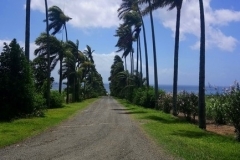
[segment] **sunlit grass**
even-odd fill
[[[141,122],[142,126],[147,133],[155,140],[157,144],[174,155],[188,160],[205,160],[210,159],[227,160],[225,159],[234,160],[240,160],[240,155],[239,149],[240,147],[240,143],[236,142],[233,137],[226,136],[222,136],[199,129],[197,125],[187,123],[186,121],[165,113],[158,111],[144,108],[128,104],[126,101],[118,100],[129,109],[129,113],[136,119]]]
[[[81,110],[85,108],[91,103],[97,99],[89,99],[82,102],[69,104],[62,108],[52,109],[47,110],[45,114],[45,117],[38,117],[26,119],[19,119],[12,122],[6,123],[8,122],[0,122],[0,147],[6,146],[20,141],[27,138],[28,137],[38,134],[43,131],[50,127],[54,126],[67,119],[77,113],[77,111]]]

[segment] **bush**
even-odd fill
[[[160,91],[159,97],[159,101],[158,103],[159,109],[166,113],[170,113],[171,110],[173,105],[172,102],[173,100],[172,95],[171,93],[167,93],[162,91],[161,93]]]
[[[65,105],[63,105],[64,99],[63,95],[62,95],[57,91],[53,90],[52,92],[51,90],[50,97],[50,108],[61,108]]]
[[[191,121],[191,119],[195,120],[195,116],[197,115],[198,111],[198,97],[197,95],[193,93],[189,93],[185,91],[178,93],[178,98],[177,103],[179,110],[179,112],[182,112],[187,120],[190,121]]]
[[[0,116],[0,120],[9,120],[31,114],[35,111],[34,106],[34,90],[35,92],[34,86],[31,68],[29,63],[26,59],[23,50],[19,45],[15,38],[8,46],[5,42],[4,45],[3,52],[1,52],[0,59]]]
[[[235,82],[233,86],[229,88],[224,92],[225,100],[224,106],[225,106],[226,111],[226,115],[229,120],[233,125],[234,126],[236,131],[237,137],[236,137],[239,142],[240,140],[240,90],[239,83],[237,82]]]
[[[208,102],[206,106],[206,114],[207,118],[212,119],[213,119],[216,124],[225,124],[227,123],[226,114],[225,100],[225,96],[218,93],[215,95],[213,95],[208,98]]]
[[[47,107],[46,104],[46,100],[43,96],[42,94],[35,94],[34,97],[34,111],[32,115],[35,116],[39,117],[43,117],[44,115],[44,109],[45,111]]]

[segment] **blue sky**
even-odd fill
[[[78,39],[80,43],[79,50],[84,50],[87,44],[95,51],[93,55],[97,69],[102,76],[104,83],[108,83],[108,78],[110,74],[110,66],[112,65],[114,56],[117,54],[121,56],[121,53],[116,53],[117,48],[115,46],[117,38],[113,36],[120,23],[121,23],[117,17],[117,10],[122,0],[69,0],[48,0],[49,6],[56,5],[60,7],[72,20],[67,23],[68,34],[68,38],[74,42]],[[240,0],[204,0],[206,27],[206,84],[228,86],[232,84],[235,80],[240,81],[240,34],[239,30],[240,22]],[[198,0],[183,0],[181,16],[181,20],[179,56],[179,84],[186,85],[198,85],[199,63],[199,38],[200,33],[199,10]],[[154,12],[154,20],[157,48],[158,76],[159,84],[172,84],[173,78],[173,58],[174,44],[175,26],[176,10],[169,11],[166,9],[159,9]],[[24,47],[25,23],[25,4],[26,0],[8,0],[0,5],[0,50],[2,51],[3,41],[8,43],[15,37],[22,47]],[[31,0],[31,59],[34,59],[33,50],[37,47],[34,43],[35,39],[45,30],[45,25],[43,21],[45,17],[43,0]],[[144,20],[147,32],[149,56],[150,84],[154,83],[151,33],[149,16],[145,16]],[[57,68],[52,74],[56,82],[58,79]],[[64,31],[56,36],[60,39],[65,39]],[[143,72],[145,76],[145,67]],[[144,50],[142,43],[142,51]],[[145,60],[143,55],[143,62]]]

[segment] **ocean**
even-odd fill
[[[184,91],[196,93],[195,94],[199,93],[198,92],[198,86],[196,85],[179,85],[178,88],[178,92]],[[210,86],[206,86],[205,90],[207,95],[212,94],[216,94],[217,92],[222,93],[223,91],[226,87],[222,86],[219,86],[215,87],[217,86],[212,87]],[[171,93],[173,89],[173,86],[171,85],[159,85],[159,89],[164,90],[166,92]],[[58,83],[54,83],[52,87],[53,90],[58,90]],[[110,92],[109,85],[110,84],[104,84],[104,86],[106,90],[109,93]],[[66,86],[64,83],[62,86],[63,89],[67,87]],[[153,86],[152,84],[151,86]]]

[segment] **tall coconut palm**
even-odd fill
[[[178,60],[179,42],[179,37],[180,21],[181,9],[183,0],[155,0],[154,2],[153,0],[152,8],[148,7],[143,11],[143,15],[150,13],[151,10],[155,10],[159,8],[162,8],[166,6],[169,6],[169,10],[176,8],[177,10],[176,27],[175,35],[175,39],[174,56],[174,68],[173,85],[173,115],[177,115],[177,110],[176,106],[177,98],[177,91],[178,73]],[[142,1],[146,1],[144,0],[139,0]]]
[[[25,55],[27,60],[29,61],[29,53],[30,37],[30,12],[31,14],[30,10],[31,0],[26,0],[26,24],[25,28],[26,26],[25,31]]]
[[[47,81],[47,105],[49,109],[50,107],[50,79],[51,75],[50,66],[50,54],[49,39],[49,32],[48,25],[49,27],[48,11],[48,5],[47,0],[45,0],[45,9],[46,21],[46,25],[47,41],[47,78],[48,76]]]
[[[72,19],[73,18],[71,18],[64,14],[64,12],[57,6],[53,6],[48,9],[48,15],[50,23],[48,27],[48,31],[52,30],[53,28],[52,35],[54,35],[60,31],[61,31],[62,28],[64,28],[66,36],[66,41],[68,41],[67,30],[66,22],[67,22]],[[61,93],[62,87],[62,77],[61,73],[62,68],[60,68],[59,88],[59,92]],[[62,66],[62,64],[59,65]]]
[[[50,63],[48,64],[52,65],[49,67],[52,69],[56,67],[57,62],[60,62],[60,68],[59,75],[60,73],[59,82],[59,92],[61,93],[62,71],[62,63],[64,55],[64,47],[63,42],[60,42],[56,37],[52,36],[47,37],[47,35],[46,33],[42,33],[35,41],[35,44],[39,46],[34,52],[35,55],[47,57],[49,55],[50,58],[49,59]],[[49,42],[49,43],[46,42],[50,41]],[[49,51],[48,49],[49,47]]]
[[[144,22],[142,17],[141,14],[138,3],[138,0],[122,0],[122,2],[118,10],[119,13],[118,16],[120,19],[123,19],[124,15],[129,12],[132,11],[136,11],[140,15],[142,28],[143,28],[144,43],[145,51],[145,55],[146,71],[146,76],[147,86],[149,86],[149,77],[148,60],[148,52],[147,47],[146,34]]]
[[[175,6],[177,9],[177,13],[176,24],[175,39],[174,56],[174,68],[173,85],[173,115],[177,115],[177,106],[176,108],[177,102],[177,91],[178,75],[178,59],[179,43],[179,35],[180,23],[180,19],[182,3],[183,0],[174,0],[171,5],[169,9],[173,9]]]
[[[156,47],[155,36],[154,25],[152,12],[153,10],[153,6],[151,0],[140,0],[139,3],[139,4],[143,4],[144,3],[148,4],[149,11],[150,15],[151,27],[152,35],[153,51],[154,68],[154,80],[155,88],[154,86],[155,90],[155,108],[159,107],[158,106],[158,79],[157,64],[157,58]]]
[[[200,58],[199,75],[199,103],[198,107],[199,113],[198,112],[199,120],[199,128],[206,129],[206,123],[205,106],[205,24],[204,11],[203,0],[199,0],[200,14],[200,24],[201,30],[200,47]]]
[[[89,59],[91,63],[94,63],[93,57],[92,53],[93,55],[94,50],[92,50],[90,46],[87,45],[86,47],[87,47],[83,52]]]
[[[61,31],[63,27],[64,28],[66,37],[66,41],[68,41],[68,39],[66,23],[67,22],[72,19],[73,18],[71,18],[64,14],[64,12],[57,6],[53,6],[48,9],[48,14],[50,23],[48,28],[49,30],[49,31],[53,29],[52,33],[50,34],[54,35],[60,31]]]

